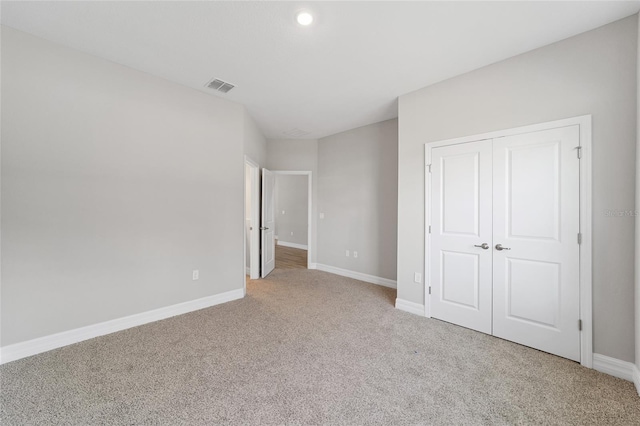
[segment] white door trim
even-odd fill
[[[431,222],[431,195],[429,190],[431,183],[430,168],[433,148],[482,140],[533,132],[574,125],[578,125],[580,129],[580,149],[582,158],[580,164],[580,230],[582,237],[582,242],[580,246],[580,317],[582,321],[582,329],[580,334],[581,348],[581,365],[589,368],[593,368],[593,335],[592,312],[592,153],[592,119],[590,114],[566,119],[480,134],[425,143],[425,252],[423,277],[425,277],[425,317],[431,317],[429,288],[430,284],[428,279],[430,270],[430,236],[429,229]]]
[[[245,154],[243,163],[251,168],[251,210],[250,215],[253,231],[250,236],[251,240],[250,249],[250,262],[249,271],[250,279],[258,279],[260,274],[260,244],[259,237],[260,209],[260,172],[260,168],[258,164]],[[247,264],[246,253],[246,244],[247,238],[245,225],[244,230],[243,250],[244,256],[244,263],[245,269]],[[244,293],[246,296],[246,279],[244,279]],[[246,203],[244,203],[244,216],[246,219]],[[245,191],[247,183],[245,179],[244,185]]]
[[[273,170],[272,173],[276,175],[303,175],[308,176],[308,208],[307,231],[308,235],[307,240],[307,269],[316,269],[312,267],[311,260],[315,258],[313,255],[314,251],[314,245],[312,239],[312,220],[313,216],[312,207],[312,171],[283,171]]]

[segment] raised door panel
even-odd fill
[[[440,215],[442,219],[442,234],[457,235],[478,236],[479,230],[479,182],[480,178],[479,171],[479,152],[470,152],[465,154],[440,157],[441,187],[441,210]]]
[[[508,214],[506,226],[509,237],[526,239],[543,240],[558,240],[560,229],[560,169],[559,165],[560,157],[561,140],[552,140],[544,144],[516,146],[506,148],[508,165],[506,170],[508,175],[505,181],[508,186],[507,203]]]
[[[441,253],[441,275],[440,288],[442,292],[441,299],[445,303],[453,304],[475,310],[479,310],[480,276],[480,263],[479,254],[460,253],[442,250]]]
[[[506,311],[507,318],[537,326],[542,326],[557,330],[559,326],[560,314],[560,280],[560,264],[556,263],[516,259],[508,259],[506,264],[507,268],[506,299]]]

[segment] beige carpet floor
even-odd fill
[[[105,336],[0,366],[0,424],[5,425],[138,425],[283,424],[433,424],[441,425],[506,424],[640,425],[640,399],[631,383],[585,368],[573,362],[443,322],[425,319],[393,309],[395,291],[318,271],[296,270],[276,270],[265,280],[249,282],[247,298]]]

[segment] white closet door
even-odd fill
[[[579,125],[494,139],[493,180],[494,184],[493,199],[493,335],[574,360],[580,361],[579,306],[579,247],[578,243],[579,221],[579,164],[576,148],[579,144]]]
[[[433,317],[486,333],[491,333],[492,299],[492,206],[491,202],[492,180],[492,140],[485,140],[477,142],[434,148],[432,152],[432,195],[431,212],[432,222],[430,268],[430,284],[432,288],[431,313]]]

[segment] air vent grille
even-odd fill
[[[217,91],[224,93],[228,93],[229,91],[235,87],[236,86],[232,84],[219,79],[214,79],[212,80],[206,84],[206,88],[207,87]]]

